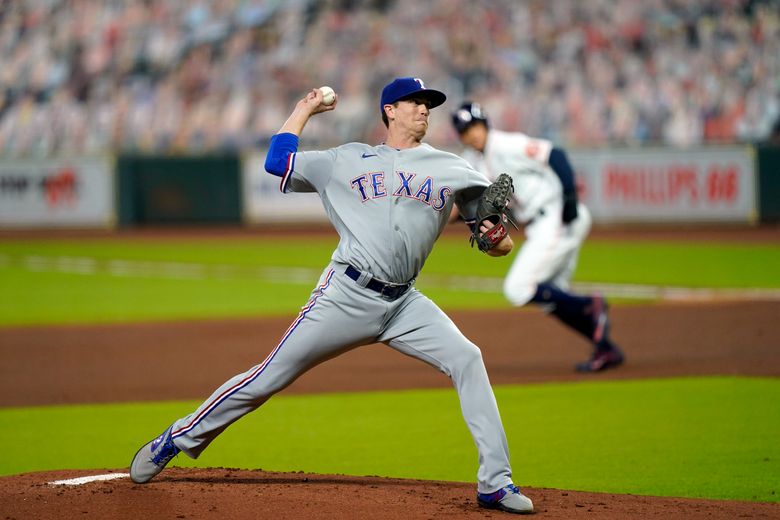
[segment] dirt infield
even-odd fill
[[[286,520],[317,519],[360,520],[507,519],[513,517],[505,513],[480,509],[476,504],[473,484],[386,478],[263,472],[219,468],[210,470],[169,468],[149,485],[133,485],[127,478],[78,486],[50,485],[53,481],[96,472],[75,471],[28,474],[17,477],[0,479],[0,497],[4,519],[60,520],[64,518],[157,519],[177,519]],[[525,488],[526,492],[535,499],[536,517],[548,519],[585,519],[616,520],[658,518],[677,520],[756,518],[779,518],[780,504],[774,504],[589,493],[538,488]]]
[[[65,471],[0,478],[0,510],[5,518],[61,518],[88,517],[130,519],[146,516],[153,518],[329,518],[358,519],[501,518],[507,515],[476,508],[473,485],[364,477],[268,473],[263,471],[169,469],[147,486],[135,486],[126,478],[74,487],[48,485],[53,480],[118,471],[127,472],[126,468],[100,471]],[[0,328],[0,406],[204,398],[227,378],[261,361],[285,331],[291,319],[205,321],[124,325]],[[535,310],[507,310],[502,316],[494,312],[451,313],[454,320],[481,349],[493,384],[565,380],[657,377],[698,374],[780,375],[780,330],[777,326],[780,303],[719,302],[710,304],[640,305],[613,308],[613,336],[625,349],[629,362],[620,369],[590,376],[575,374],[570,367],[587,354],[589,346],[551,318]],[[540,515],[553,519],[593,517],[608,519],[641,518],[780,518],[780,504],[643,497],[528,488]],[[284,392],[347,391],[451,386],[449,380],[426,365],[380,345],[371,345],[348,353],[310,371]],[[482,324],[498,320],[506,326],[498,337],[491,337]],[[151,359],[166,370],[147,370]]]
[[[205,321],[119,325],[0,328],[0,406],[9,406],[204,398],[228,378],[261,362],[276,345],[293,317],[272,319]],[[612,308],[613,335],[627,353],[629,363],[617,370],[595,375],[580,375],[571,370],[574,363],[588,356],[589,345],[549,316],[533,309],[450,313],[454,321],[470,339],[480,346],[493,384],[503,384],[601,378],[634,378],[710,374],[780,375],[780,328],[776,327],[780,311],[780,302],[719,302],[707,304],[632,305]],[[376,344],[351,351],[304,374],[285,393],[374,390],[452,386],[447,378],[427,365],[404,356],[383,345]],[[483,324],[499,321],[503,325],[496,332]],[[151,361],[165,370],[147,370]]]

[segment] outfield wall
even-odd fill
[[[0,227],[91,228],[104,228],[113,226],[115,222],[114,186],[114,165],[111,157],[74,157],[70,158],[28,158],[12,159],[0,158]]]
[[[577,175],[581,198],[588,206],[596,223],[732,223],[747,224],[757,221],[757,177],[753,147],[737,147],[678,150],[663,149],[571,150],[569,154]],[[256,153],[244,162],[244,170],[246,222],[252,224],[285,221],[324,221],[325,215],[318,197],[308,194],[282,195],[279,191],[279,178],[265,174],[262,168],[264,154]]]
[[[240,224],[242,220],[241,175],[241,158],[234,154],[226,154],[187,156],[178,155],[170,156],[124,154],[117,159],[118,190],[116,195],[118,222],[124,226],[159,224],[169,225],[226,224]]]
[[[327,221],[320,199],[314,194],[280,194],[279,178],[264,173],[265,149],[242,156],[232,154],[189,156],[122,155],[115,161],[112,157],[40,158],[0,159],[0,228],[43,227],[47,228],[158,225],[243,224],[250,226],[291,223],[322,223]],[[681,150],[659,148],[570,150],[569,154],[576,171],[582,200],[588,205],[597,224],[717,223],[740,224],[780,220],[780,148],[740,146],[736,147],[711,147]]]
[[[760,146],[757,150],[757,172],[758,170],[759,214],[762,222],[780,222],[780,146]]]
[[[582,200],[589,208],[595,222],[602,223],[714,222],[733,223],[750,223],[757,220],[756,172],[753,148],[745,146],[730,148],[706,148],[679,150],[663,149],[576,150],[569,153],[576,172]]]

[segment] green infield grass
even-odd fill
[[[780,498],[780,407],[780,379],[733,377],[704,377],[655,380],[587,382],[502,386],[495,388],[510,445],[515,480],[519,485],[621,493],[779,502]],[[232,426],[195,462],[180,454],[171,464],[185,466],[255,468],[268,470],[386,476],[473,482],[477,466],[477,452],[460,414],[457,398],[452,389],[391,392],[279,396]],[[126,468],[138,447],[161,432],[175,418],[191,412],[198,402],[167,402],[0,409],[0,475],[51,469]]]
[[[28,324],[116,322],[294,314],[306,301],[334,247],[336,238],[259,238],[231,239],[179,239],[168,242],[133,240],[7,240],[0,243],[0,326]],[[719,288],[780,288],[780,245],[593,241],[585,243],[575,281]],[[446,310],[507,307],[500,289],[501,280],[511,264],[512,257],[494,259],[470,249],[465,238],[447,235],[439,241],[418,281],[418,286]]]

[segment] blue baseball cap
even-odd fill
[[[442,104],[446,101],[446,95],[439,91],[426,88],[423,82],[420,78],[407,77],[397,78],[383,88],[380,104],[380,112],[384,114],[384,105],[391,104],[409,97],[418,96],[427,99],[430,103],[430,108],[436,107]]]

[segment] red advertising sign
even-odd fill
[[[663,221],[749,221],[755,216],[755,175],[752,155],[748,148],[689,150],[617,150],[613,152],[576,151],[571,153],[580,182],[584,187],[583,198],[597,221],[640,221],[644,222]]]

